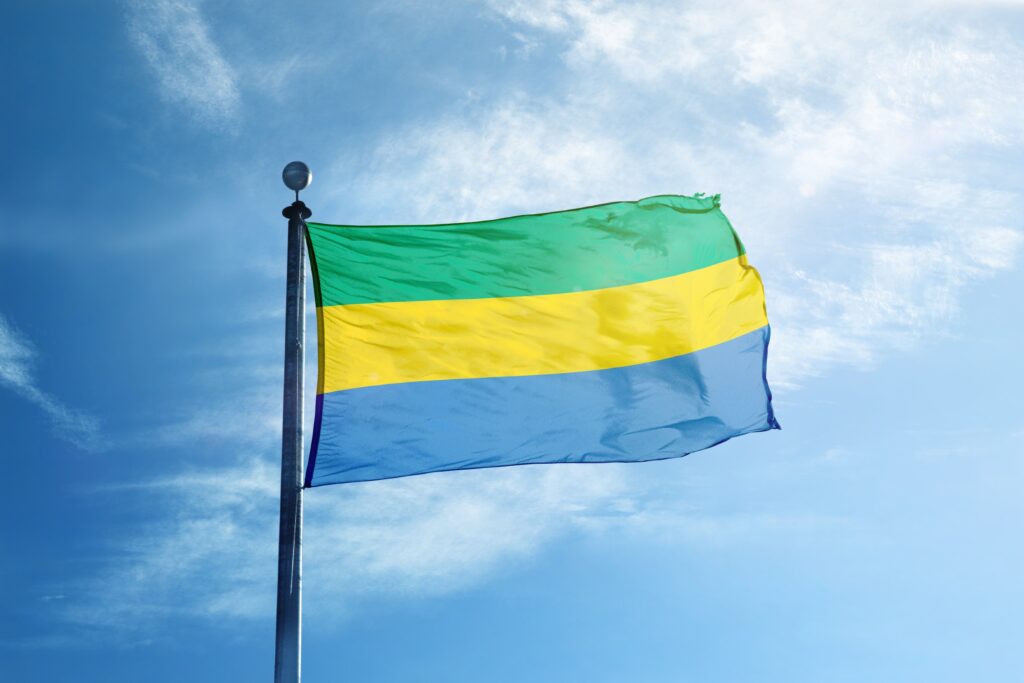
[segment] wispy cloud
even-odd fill
[[[595,196],[615,185],[623,170],[637,163],[612,131],[602,132],[599,120],[581,107],[569,105],[532,104],[524,97],[501,102],[466,116],[452,117],[388,134],[374,151],[372,168],[355,179],[357,195],[365,202],[368,220],[373,220],[374,202],[399,187],[410,188],[402,193],[405,200],[397,208],[401,213],[386,219],[429,222],[490,217],[509,209],[537,210]],[[341,177],[351,173],[346,161],[330,172]],[[338,210],[352,211],[351,204],[344,210],[340,199]]]
[[[198,6],[187,0],[134,0],[129,6],[128,28],[131,37],[157,78],[161,94],[168,101],[183,107],[197,120],[203,124],[222,125],[238,117],[241,106],[241,98],[236,73],[210,35],[211,31]]]
[[[729,547],[772,538],[793,540],[851,527],[853,520],[820,514],[751,509],[720,511],[701,508],[698,499],[680,501],[678,485],[653,497],[618,465],[562,465],[456,472],[311,490],[305,494],[304,586],[306,618],[327,628],[344,622],[366,597],[421,598],[465,590],[503,573],[516,571],[547,546],[568,539],[619,534],[694,547]],[[60,585],[60,599],[49,606],[75,628],[79,638],[136,642],[174,620],[231,628],[239,621],[268,618],[274,610],[279,475],[276,463],[251,458],[228,467],[192,471],[163,480],[103,489],[124,499],[134,496],[165,505],[173,514],[139,528],[132,543],[111,547],[105,571],[84,581]]]
[[[836,363],[872,364],[881,349],[910,349],[924,334],[935,333],[958,313],[960,293],[968,283],[1009,267],[1023,243],[1021,233],[1009,229],[982,227],[963,235],[950,234],[921,244],[866,245],[854,257],[862,264],[863,272],[860,279],[848,284],[797,270],[780,279],[781,286],[773,292],[773,309],[783,321],[792,324],[776,329],[783,352],[776,360],[776,375],[785,382],[823,374]],[[995,259],[989,256],[995,249],[1000,253]]]
[[[473,585],[498,568],[511,566],[561,535],[589,526],[605,512],[631,508],[624,500],[629,495],[615,467],[568,467],[454,473],[310,491],[306,496],[305,566],[307,611],[313,619],[335,621],[346,613],[354,599],[372,593],[419,595],[443,593]],[[80,626],[109,628],[118,631],[143,631],[164,619],[208,619],[264,617],[273,611],[277,522],[278,473],[276,467],[260,460],[248,460],[230,468],[197,471],[144,485],[118,488],[118,496],[137,494],[166,502],[177,514],[143,530],[132,545],[119,548],[108,573],[63,592],[68,595],[56,608]]]
[[[44,411],[51,420],[58,436],[85,450],[93,451],[102,448],[104,444],[97,419],[85,413],[68,408],[55,397],[39,388],[33,370],[36,353],[32,344],[0,313],[0,383],[12,390]]]
[[[205,401],[189,410],[184,410],[179,417],[155,429],[125,440],[125,444],[134,443],[164,446],[180,446],[188,444],[218,442],[239,445],[264,445],[280,436],[280,398],[277,383],[261,386],[223,403],[215,404]]]

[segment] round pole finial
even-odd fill
[[[284,184],[290,189],[296,192],[297,197],[298,192],[306,188],[310,183],[312,179],[312,174],[308,166],[304,163],[300,161],[294,161],[289,163],[284,167],[282,175]]]

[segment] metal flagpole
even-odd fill
[[[282,440],[282,457],[275,667],[275,683],[299,683],[301,676],[301,549],[302,527],[304,360],[305,324],[305,219],[311,216],[311,212],[299,199],[299,191],[307,187],[313,176],[304,162],[288,163],[283,172],[285,186],[295,191],[295,202],[281,212],[288,220],[288,240]]]

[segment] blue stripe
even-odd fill
[[[686,355],[640,365],[596,371],[550,375],[435,381],[376,386],[329,393],[318,398],[317,426],[311,451],[307,486],[385,479],[428,472],[539,463],[588,462],[636,462],[678,457],[704,449],[741,434],[778,428],[771,406],[771,394],[764,375],[769,331],[768,326],[722,344]]]

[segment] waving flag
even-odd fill
[[[319,372],[315,423],[306,486],[390,478],[437,471],[537,463],[646,461],[682,456],[746,433],[777,428],[765,375],[769,330],[761,281],[715,197],[657,196],[635,202],[612,203],[575,210],[458,224],[369,227],[308,223],[308,237],[317,304]]]

